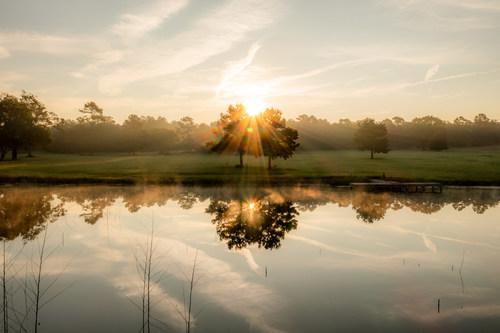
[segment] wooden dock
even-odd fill
[[[390,192],[413,193],[442,193],[442,184],[434,182],[404,182],[386,181],[374,180],[374,181],[362,183],[351,183],[350,185],[351,189],[368,191],[375,192]]]

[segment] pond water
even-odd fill
[[[444,194],[411,194],[369,193],[318,187],[255,188],[133,187],[81,186],[77,187],[0,187],[0,235],[3,239],[1,264],[2,324],[17,332],[81,332],[248,332],[331,332],[335,331],[408,332],[500,332],[500,190],[445,189]]]

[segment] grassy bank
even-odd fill
[[[0,181],[4,183],[26,182],[55,184],[60,183],[173,183],[194,184],[251,183],[315,183],[346,184],[352,181],[366,180],[384,175],[388,179],[411,181],[437,181],[447,184],[470,185],[500,185],[500,147],[452,150],[440,152],[404,151],[393,151],[386,155],[378,155],[375,160],[370,160],[368,153],[355,151],[336,151],[299,153],[288,161],[277,160],[275,169],[267,171],[265,160],[246,157],[246,167],[242,169],[235,168],[237,157],[200,154],[185,154],[163,155],[154,154],[136,155],[112,154],[87,156],[39,153],[33,158],[22,157],[19,161],[0,161]]]

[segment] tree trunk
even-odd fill
[[[2,150],[0,153],[0,161],[3,161],[7,152],[8,151]]]
[[[239,154],[239,164],[240,162],[239,167],[242,168],[243,168],[243,154],[241,151]]]
[[[371,159],[374,159],[374,153],[372,148],[371,153]]]
[[[271,170],[272,168],[272,157],[270,156],[268,156],[268,169]]]
[[[16,147],[12,148],[11,157],[12,155],[12,160],[17,160],[18,152]]]

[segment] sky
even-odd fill
[[[500,120],[500,0],[212,0],[43,0],[0,0],[0,92],[19,94],[23,89],[34,93],[53,111],[66,118],[75,118],[85,102],[93,100],[119,122],[131,114],[162,116],[172,121],[186,115],[203,122],[215,121],[229,104],[244,103],[253,113],[269,106],[279,108],[288,119],[306,113],[334,121],[342,118],[359,119],[367,117],[382,119],[398,115],[406,119],[432,114],[451,121],[458,116],[470,118],[481,112]]]

